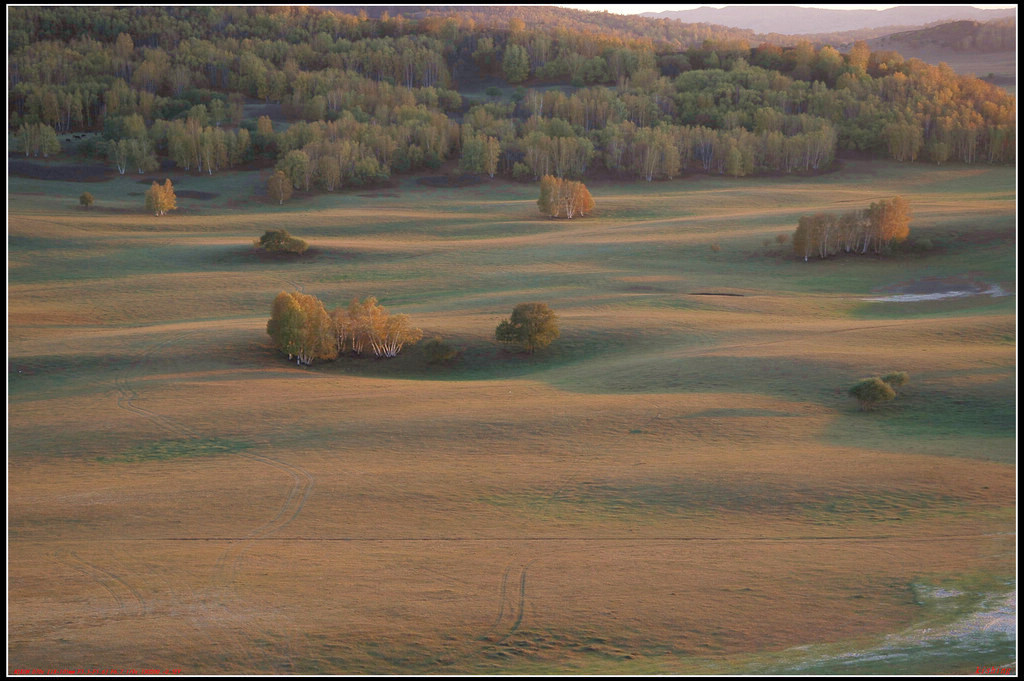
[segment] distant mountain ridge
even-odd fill
[[[887,27],[917,27],[943,22],[964,20],[985,21],[1016,16],[1016,9],[983,9],[967,6],[903,6],[882,10],[834,10],[775,5],[765,6],[744,5],[719,8],[706,7],[690,10],[676,10],[641,13],[643,17],[676,19],[685,23],[706,23],[752,30],[762,33],[799,34],[825,33]]]

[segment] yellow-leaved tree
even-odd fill
[[[267,324],[267,332],[274,341],[276,348],[289,355],[289,359],[295,358],[298,364],[311,364],[313,360],[320,359],[330,360],[337,358],[338,350],[335,340],[334,322],[319,299],[314,296],[297,292],[293,293],[281,292],[275,299],[272,305],[272,315]]]
[[[165,183],[161,186],[155,181],[145,195],[146,209],[153,212],[157,216],[165,215],[169,211],[176,209],[176,197],[172,183],[169,179],[165,179]]]

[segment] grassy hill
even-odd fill
[[[951,66],[957,73],[975,75],[1015,92],[1016,74],[1016,19],[1010,18],[981,23],[977,21],[957,21],[916,30],[897,33],[867,41],[872,50],[888,50],[897,51],[906,58],[917,58],[932,64],[944,62]]]
[[[548,220],[537,211],[537,186],[497,180],[459,186],[408,175],[382,187],[296,197],[281,207],[264,199],[265,171],[230,171],[202,179],[172,174],[180,209],[162,219],[144,213],[142,194],[154,177],[118,176],[99,182],[10,177],[8,225],[9,673],[22,669],[155,670],[202,674],[333,673],[965,673],[1016,659],[1002,600],[1015,590],[1016,188],[1014,169],[848,161],[836,172],[811,178],[693,176],[662,183],[587,182],[598,209],[584,220]],[[450,366],[431,365],[418,345],[391,361],[349,358],[301,369],[273,350],[265,330],[271,302],[281,289],[315,294],[331,308],[369,294],[462,351]],[[912,237],[931,246],[897,256],[802,262],[779,243],[805,214],[858,208],[898,193],[912,202]],[[562,337],[545,351],[523,356],[494,344],[494,328],[516,303],[542,299],[559,314]],[[874,412],[861,412],[844,391],[860,377],[904,370],[912,377],[898,400]],[[282,226],[311,245],[303,259],[268,259],[253,251],[252,239]],[[96,198],[89,210],[77,204],[84,187]]]

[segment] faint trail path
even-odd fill
[[[72,551],[65,549],[61,549],[52,554],[54,559],[60,564],[67,566],[84,575],[101,586],[116,602],[120,617],[138,618],[147,614],[147,604],[139,591],[120,576],[109,569],[102,568],[85,560]]]

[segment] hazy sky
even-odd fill
[[[700,7],[712,7],[719,8],[731,5],[726,4],[643,4],[625,5],[595,4],[587,4],[557,5],[563,7],[591,11],[606,11],[622,14],[635,14],[649,12],[674,11],[696,9]],[[777,5],[782,5],[802,7],[815,7],[825,9],[868,9],[881,10],[901,6],[892,4],[888,5],[829,4],[817,5],[789,3],[773,3]],[[980,4],[982,5],[966,5],[986,9],[1000,9],[1017,7],[1013,4],[1001,5]],[[735,3],[736,6],[748,3]]]

